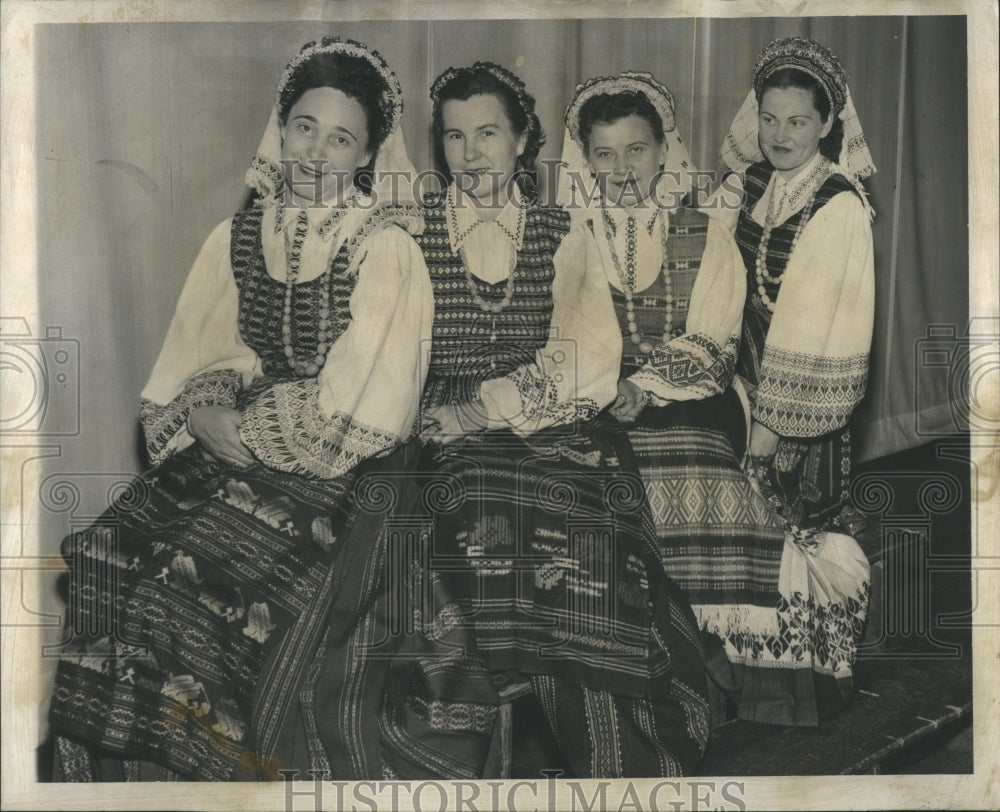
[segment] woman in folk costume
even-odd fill
[[[863,621],[866,567],[853,568],[844,593],[817,589],[813,571],[825,569],[827,561],[813,558],[812,545],[793,535],[754,488],[740,466],[746,444],[746,419],[739,391],[732,386],[746,286],[738,250],[724,228],[701,212],[682,207],[694,169],[676,130],[674,101],[669,90],[648,73],[628,71],[617,76],[595,78],[579,86],[568,110],[561,198],[574,212],[587,254],[576,262],[598,264],[613,303],[622,351],[619,394],[610,412],[627,430],[652,513],[664,568],[686,593],[705,636],[711,674],[722,691],[715,691],[714,721],[725,719],[727,694],[741,718],[786,724],[815,724],[827,704],[827,682],[849,678],[856,628],[843,619]],[[834,555],[833,572],[841,569]]]
[[[824,45],[794,36],[773,41],[760,53],[754,67],[754,84],[730,128],[721,155],[737,174],[739,198],[714,210],[733,228],[746,270],[748,288],[737,374],[748,390],[751,409],[748,468],[751,478],[790,531],[817,548],[815,555],[840,561],[840,569],[828,568],[827,593],[855,597],[827,609],[828,617],[840,619],[845,635],[827,642],[834,677],[848,672],[836,664],[852,657],[867,607],[867,561],[854,540],[833,530],[854,533],[860,519],[847,502],[851,465],[849,418],[865,391],[874,313],[874,280],[871,209],[860,180],[875,171],[840,61]]]
[[[62,551],[70,564],[70,639],[59,664],[51,716],[62,780],[226,779],[274,774],[289,761],[272,758],[288,719],[308,716],[305,673],[323,633],[333,597],[356,586],[370,539],[349,544],[355,485],[362,473],[398,465],[394,449],[411,434],[425,374],[420,348],[429,335],[434,303],[422,255],[401,224],[418,226],[418,208],[390,201],[380,177],[409,168],[399,129],[402,104],[399,83],[380,55],[359,43],[328,38],[305,46],[284,71],[263,140],[246,179],[261,195],[259,204],[226,220],[213,231],[195,261],[150,380],[143,392],[142,421],[153,467],[93,527],[65,538]],[[374,186],[369,195],[355,185],[356,172],[374,163]]]
[[[443,72],[432,87],[434,133],[451,183],[442,195],[426,199],[426,228],[419,238],[434,288],[436,309],[430,365],[424,398],[425,469],[452,486],[455,498],[435,512],[432,539],[436,576],[448,583],[466,612],[460,621],[474,629],[478,647],[499,686],[530,683],[571,775],[581,777],[655,776],[689,773],[699,761],[708,738],[707,680],[694,620],[682,595],[663,573],[652,539],[638,478],[623,470],[615,438],[592,418],[614,398],[618,357],[606,360],[617,334],[603,280],[563,256],[569,224],[568,213],[540,206],[534,191],[534,160],[544,139],[532,98],[519,78],[498,64],[484,62]]]
[[[875,171],[840,61],[823,45],[800,37],[777,39],[760,53],[754,67],[754,86],[730,127],[721,155],[727,164],[739,173],[740,204],[719,209],[734,230],[746,269],[748,288],[738,372],[747,384],[752,410],[749,450],[752,472],[792,526],[850,528],[853,512],[847,504],[852,459],[847,421],[865,393],[874,311],[873,247],[870,225],[873,214],[860,181]]]

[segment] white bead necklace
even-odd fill
[[[765,221],[755,258],[755,274],[758,294],[763,304],[770,312],[774,312],[775,304],[768,294],[764,282],[780,287],[784,275],[784,270],[774,278],[767,271],[766,261],[768,246],[773,229],[778,225],[777,218],[787,196],[787,186],[780,199],[773,192],[769,199]],[[799,213],[799,217],[788,253],[792,254],[804,227],[810,218],[812,209],[815,203],[816,194],[829,174],[829,160],[822,158],[803,183],[799,185],[788,199],[789,206],[794,207],[802,193],[809,193],[806,201]]]
[[[454,241],[459,243],[458,254],[461,260],[467,287],[473,299],[482,311],[492,317],[490,343],[495,344],[497,340],[496,323],[496,316],[500,313],[512,302],[515,286],[515,271],[517,260],[517,236],[498,221],[493,221],[510,238],[508,269],[503,296],[499,302],[489,302],[483,298],[471,272],[464,245],[465,238],[486,221],[478,219],[459,234],[457,216],[449,193],[446,203],[448,218],[448,226]],[[517,234],[522,233],[525,216],[524,206],[518,206],[518,218]],[[491,359],[491,368],[496,369],[495,359]]]
[[[624,273],[613,240],[614,224],[606,209],[602,209],[606,234],[605,235],[612,259],[626,302],[626,318],[632,344],[637,346],[641,353],[650,354],[655,346],[650,342],[642,340],[635,318],[633,297],[636,283],[636,266],[637,250],[635,217],[629,216],[626,222],[626,265]],[[666,265],[667,255],[667,237],[666,226],[661,214],[657,212],[663,256],[661,270],[665,292],[664,325],[662,337],[663,343],[670,342],[673,323],[674,300],[672,294],[672,281]]]

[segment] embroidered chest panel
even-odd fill
[[[285,302],[286,284],[268,275],[263,254],[261,231],[263,209],[257,207],[234,215],[231,233],[231,261],[239,295],[239,329],[241,337],[261,358],[265,378],[288,379],[296,377],[285,358],[282,337],[282,318]],[[291,304],[292,343],[298,356],[316,355],[318,340],[322,284],[330,285],[330,319],[333,342],[343,333],[350,321],[349,300],[356,282],[356,274],[346,274],[351,255],[345,243],[333,259],[331,273],[294,285]]]
[[[510,303],[498,314],[485,312],[473,298],[461,257],[452,252],[443,207],[425,213],[426,230],[416,238],[425,258],[434,292],[435,310],[428,387],[436,392],[430,399],[440,402],[461,400],[475,392],[483,380],[508,374],[522,364],[534,361],[535,352],[547,342],[552,311],[553,256],[568,229],[568,213],[533,207],[527,212],[522,250],[518,252],[514,273],[514,285]],[[499,303],[504,297],[506,281],[490,284],[473,277],[479,296],[490,304]]]

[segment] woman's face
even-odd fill
[[[288,185],[297,201],[304,205],[336,198],[351,185],[354,171],[368,163],[371,157],[368,147],[367,116],[361,104],[341,91],[330,87],[321,87],[307,90],[290,109],[285,124],[281,128],[282,143],[281,156]]]
[[[759,104],[759,142],[762,152],[784,179],[790,180],[801,167],[810,161],[818,152],[820,140],[829,133],[833,123],[832,115],[824,124],[809,92],[803,89],[791,87],[787,88],[772,88],[765,91]]]
[[[657,141],[652,127],[646,119],[636,114],[631,114],[612,123],[595,122],[592,126],[587,144],[587,158],[591,171],[596,174],[606,201],[610,205],[634,205],[648,198],[655,190],[655,186],[661,166],[665,163],[667,150],[665,142],[661,143]]]
[[[443,102],[441,109],[445,159],[457,185],[485,205],[504,205],[507,200],[508,185],[516,170],[517,159],[524,151],[528,134],[516,135],[498,96],[491,94],[473,95],[465,101],[451,99]]]

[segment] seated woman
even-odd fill
[[[429,371],[423,399],[426,470],[453,484],[456,498],[434,513],[431,560],[435,575],[450,586],[465,614],[457,620],[474,628],[477,646],[498,684],[530,681],[571,775],[579,777],[657,776],[689,773],[699,761],[708,738],[707,682],[694,620],[682,596],[664,574],[651,538],[640,482],[623,467],[615,437],[591,419],[615,396],[618,354],[612,347],[618,338],[604,282],[573,261],[581,251],[568,245],[569,214],[541,207],[534,192],[534,161],[544,138],[532,98],[516,75],[494,63],[446,70],[432,86],[434,138],[451,183],[445,193],[427,200],[426,228],[419,238],[434,288],[436,311]]]
[[[412,431],[424,378],[420,344],[429,337],[433,299],[422,255],[410,236],[393,222],[419,223],[419,211],[395,206],[383,194],[379,206],[353,182],[358,171],[374,162],[375,176],[408,168],[399,128],[402,105],[399,83],[380,55],[359,43],[329,38],[305,46],[283,72],[267,129],[247,178],[261,195],[261,203],[224,221],[210,235],[190,272],[162,350],[143,394],[142,422],[153,467],[93,527],[65,538],[62,551],[70,565],[69,628],[75,631],[59,664],[50,718],[57,745],[57,776],[63,780],[230,779],[266,768],[277,731],[302,710],[299,689],[330,610],[352,556],[345,544],[354,509],[353,488],[361,472],[395,464],[395,449]]]
[[[816,724],[820,714],[841,703],[830,694],[836,680],[846,695],[856,636],[864,617],[868,567],[851,539],[844,537],[805,538],[791,531],[755,490],[740,466],[746,443],[745,417],[738,391],[732,385],[746,288],[739,252],[724,228],[705,214],[680,206],[690,186],[691,163],[676,130],[674,101],[669,90],[648,73],[628,72],[613,77],[595,78],[579,86],[567,110],[562,197],[574,210],[584,252],[576,262],[596,264],[613,302],[622,354],[619,394],[609,413],[626,427],[651,508],[664,569],[684,591],[705,634],[711,674],[736,705],[739,718],[786,724]],[[714,691],[713,717],[721,722],[728,712],[723,694]]]

